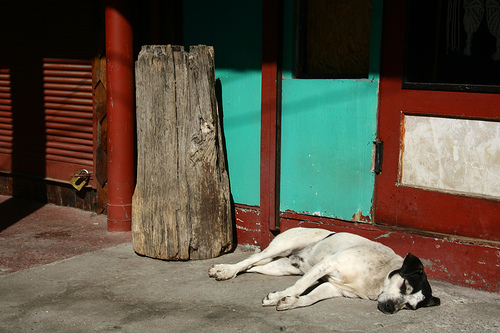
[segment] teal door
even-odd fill
[[[358,221],[371,221],[371,212],[374,189],[374,174],[372,170],[373,141],[376,137],[376,121],[378,102],[380,39],[382,19],[382,0],[376,0],[337,1],[318,1],[308,1],[314,8],[302,6],[296,11],[292,1],[285,1],[284,36],[284,70],[282,86],[282,121],[280,210]],[[364,44],[362,33],[367,34]],[[336,62],[344,62],[338,68]],[[361,42],[357,48],[352,45]],[[295,12],[302,13],[295,17]]]

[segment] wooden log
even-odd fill
[[[220,122],[215,92],[214,53],[213,47],[200,45],[190,47],[189,53],[181,46],[143,46],[136,63],[137,140],[137,183],[133,197],[132,225],[133,247],[138,254],[166,260],[180,260],[212,258],[227,252],[234,247],[229,181],[226,165]]]

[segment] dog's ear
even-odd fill
[[[410,275],[423,273],[424,269],[423,265],[419,258],[418,258],[410,253],[408,253],[405,258],[401,269],[400,274],[403,278]]]
[[[428,307],[439,306],[440,304],[440,299],[437,297],[432,296],[429,300],[425,306]]]
[[[439,306],[440,304],[440,300],[438,297],[430,296],[423,301],[418,304],[417,308],[426,307],[430,307]]]

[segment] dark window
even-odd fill
[[[371,10],[371,0],[299,0],[298,5],[298,44],[296,76],[302,78],[367,78],[369,70],[370,38]]]
[[[408,4],[404,76],[403,81],[403,88],[419,89],[469,91],[496,92],[500,91],[500,1],[494,0],[409,0]]]

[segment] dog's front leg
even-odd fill
[[[285,298],[289,297],[294,298],[299,296],[306,290],[329,272],[331,268],[332,259],[330,257],[326,257],[316,264],[299,279],[294,285],[282,291],[274,292],[269,294],[264,298],[262,302],[262,306],[271,306],[278,305],[279,301]]]
[[[318,302],[325,299],[342,296],[341,291],[333,284],[329,282],[324,282],[318,286],[308,294],[300,296],[287,296],[280,299],[277,304],[276,309],[279,311],[308,306]]]

